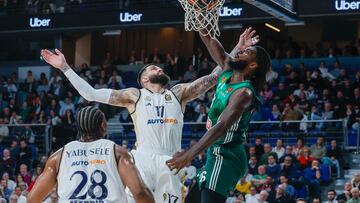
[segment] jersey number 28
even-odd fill
[[[88,180],[88,178],[87,174],[83,171],[78,171],[74,172],[72,176],[70,177],[70,181],[72,180],[75,175],[80,175],[82,178],[79,184],[74,191],[69,199],[78,199],[82,200],[87,199],[87,195],[88,196],[92,199],[102,200],[108,197],[108,191],[105,185],[107,178],[106,174],[102,171],[100,170],[96,170],[91,174],[90,178],[90,182],[91,184],[87,191],[84,195],[79,194],[87,184]],[[100,195],[95,193],[94,191],[96,187],[100,187],[102,191]],[[95,179],[96,174],[100,174],[101,178],[100,182],[97,182]]]

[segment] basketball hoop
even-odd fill
[[[205,36],[210,36],[211,38],[215,38],[220,35],[220,31],[218,26],[219,16],[219,9],[224,5],[225,0],[178,0],[181,4],[185,12],[185,21],[184,25],[186,31],[196,31]]]

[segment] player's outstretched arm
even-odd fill
[[[237,44],[231,52],[230,54],[226,53],[221,43],[216,39],[214,39],[209,36],[205,36],[201,34],[199,35],[206,46],[210,54],[213,59],[219,66],[225,70],[228,69],[227,64],[226,64],[229,57],[231,58],[235,57],[236,54],[255,44],[259,42],[259,37],[257,34],[254,38],[256,31],[254,30],[250,27],[251,28],[248,28],[240,35],[239,40]]]
[[[196,80],[191,83],[187,83],[179,84],[173,87],[172,90],[181,102],[183,107],[186,103],[186,102],[190,101],[199,97],[206,92],[216,84],[218,78],[222,72],[222,71],[227,69],[227,66],[219,64],[212,72],[211,74],[202,77]],[[256,31],[250,27],[245,30],[241,35],[238,43],[233,49],[230,54],[231,57],[233,57],[239,52],[244,50],[248,47],[253,45],[259,42],[259,36],[252,37],[255,35]],[[222,47],[219,41],[208,36],[202,36],[203,40],[209,40],[211,45],[214,50]],[[222,49],[223,53],[225,51]]]
[[[127,150],[117,145],[116,149],[117,153],[120,157],[118,167],[119,174],[125,186],[127,186],[132,194],[134,198],[137,203],[155,203],[155,201],[151,192],[146,186],[142,180],[140,174],[137,169],[134,163],[133,157],[131,156]]]
[[[41,55],[46,62],[56,68],[62,71],[82,97],[83,97],[88,101],[93,101],[113,105],[115,106],[128,107],[135,104],[139,95],[139,90],[135,88],[129,88],[120,90],[104,89],[95,89],[84,80],[76,74],[66,62],[66,60],[64,56],[59,50],[55,49],[56,55],[50,51],[45,49],[41,51]]]
[[[217,124],[208,131],[205,134],[196,144],[187,151],[178,153],[174,155],[174,157],[166,162],[170,170],[177,169],[177,172],[182,168],[186,166],[193,158],[212,144],[219,138],[225,135],[228,129],[230,129],[233,124],[238,120],[246,109],[250,107],[253,96],[252,92],[248,88],[240,89],[233,93],[229,101],[228,105],[222,113],[219,118]]]
[[[58,165],[60,161],[62,150],[63,149],[60,149],[52,155],[51,155],[46,163],[44,170],[41,175],[37,178],[35,183],[31,191],[30,192],[27,197],[27,203],[42,203],[43,201],[53,189],[57,182],[56,178],[57,178]]]

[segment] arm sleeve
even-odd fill
[[[69,69],[65,72],[64,73],[65,75],[69,80],[74,87],[79,93],[80,95],[88,101],[93,101],[108,104],[112,90],[110,89],[95,89],[91,86],[84,80],[75,73],[72,69]]]

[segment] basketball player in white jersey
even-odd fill
[[[78,112],[76,121],[80,136],[80,140],[70,142],[51,156],[47,162],[44,171],[37,180],[27,199],[27,203],[41,203],[57,183],[58,203],[127,203],[127,196],[125,190],[126,185],[134,195],[135,201],[139,203],[153,203],[154,201],[152,194],[142,181],[130,155],[127,150],[117,145],[112,141],[104,139],[107,126],[105,116],[98,108],[89,106],[82,109]]]
[[[76,90],[88,101],[94,101],[121,107],[126,107],[130,113],[135,127],[136,137],[136,150],[132,150],[136,165],[145,183],[154,194],[156,203],[180,203],[182,198],[180,176],[174,174],[170,171],[165,162],[175,153],[181,151],[181,141],[183,122],[183,113],[186,103],[202,95],[216,84],[218,77],[222,71],[220,67],[215,68],[213,72],[190,83],[179,84],[173,87],[169,91],[166,87],[170,79],[161,68],[154,65],[147,65],[139,72],[138,79],[139,84],[143,87],[142,89],[130,88],[118,90],[106,89],[95,89],[75,73],[66,62],[64,55],[56,49],[55,54],[47,50],[42,50],[41,54],[45,61],[54,67],[62,70]],[[240,37],[239,42],[230,54],[234,55],[250,46],[258,41],[258,36],[252,38],[255,32],[248,28]],[[128,201],[132,201],[131,194]]]

